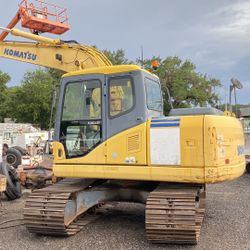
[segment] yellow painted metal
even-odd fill
[[[6,190],[7,180],[5,176],[4,175],[0,175],[0,193],[5,191]]]
[[[14,28],[10,30],[10,33],[15,36],[29,39],[34,41],[38,41],[38,42],[50,44],[57,45],[62,43],[60,39],[53,39],[42,36],[37,35],[33,34],[23,31],[16,29],[14,29]]]
[[[61,143],[57,142],[53,142],[53,149],[54,159],[54,163],[67,164],[73,164],[71,165],[78,164],[106,164],[106,142],[105,142],[101,144],[93,150],[90,153],[83,157],[74,158],[70,159],[66,159],[63,145]]]
[[[203,146],[204,140],[203,129],[203,125],[204,117],[202,116],[182,116],[181,119],[180,133],[181,139],[181,165],[184,167],[192,166],[193,167],[199,167],[204,166],[204,150]]]
[[[140,67],[136,65],[116,65],[107,67],[106,66],[97,68],[90,68],[82,70],[76,71],[77,72],[72,72],[65,74],[62,76],[63,78],[68,77],[76,76],[80,75],[95,74],[113,74],[127,72],[133,71],[137,71],[139,70],[147,73],[150,74],[156,78],[158,78],[158,76],[157,76],[146,70],[145,70]]]
[[[127,180],[150,181],[175,182],[182,183],[215,183],[225,181],[232,180],[241,176],[245,169],[245,165],[241,163],[237,164],[226,167],[223,166],[211,168],[206,168],[206,171],[204,173],[204,168],[200,167],[200,168],[189,166],[191,167],[159,166],[147,166],[125,165],[87,165],[79,164],[81,165],[71,164],[55,164],[53,170],[56,176],[64,177],[81,178],[89,178],[112,179]]]
[[[83,157],[68,159],[65,158],[65,155],[63,145],[57,142],[53,142],[54,158],[54,162],[62,164],[112,164],[126,164],[126,158],[134,157],[136,161],[132,164],[141,165],[147,165],[146,150],[147,145],[146,142],[146,130],[147,122],[142,124],[128,130],[122,132],[112,137],[108,140],[97,147],[87,155]],[[60,152],[58,156],[58,151]]]
[[[59,45],[18,42],[0,42],[0,57],[37,65],[58,69],[67,72],[77,71],[82,69],[98,67],[107,66],[111,65],[110,61],[106,58],[99,52],[93,48],[84,45],[70,44],[63,44]]]
[[[229,116],[236,117],[235,113],[228,111],[224,111],[224,115]]]
[[[147,146],[146,141],[146,134],[147,122],[140,125],[122,132],[112,137],[106,142],[107,150],[107,159],[106,164],[115,164],[119,165],[122,164],[126,164],[129,162],[134,165],[146,165],[147,163],[146,150]]]
[[[233,168],[233,166],[241,166],[239,168],[243,174],[245,167],[245,157],[243,153],[244,149],[244,135],[242,130],[242,126],[239,120],[233,117],[229,117],[219,116],[206,116],[204,120],[204,149],[206,153],[205,156],[205,173],[206,180],[210,180],[216,177],[221,180],[223,180],[222,173],[229,173],[226,175],[230,176],[236,174],[237,174],[237,168]]]
[[[91,68],[107,66],[111,66],[112,64],[109,60],[104,54],[93,47],[84,45],[76,44],[71,44],[65,43],[58,39],[52,39],[45,37],[32,34],[17,29],[9,30],[12,35],[21,37],[29,39],[34,41],[38,41],[38,43],[22,42],[14,42],[0,41],[0,57],[2,57],[27,63],[58,69],[67,72],[76,71]]]
[[[116,179],[131,180],[144,180],[155,181],[195,183],[212,183],[235,179],[244,173],[245,165],[245,160],[241,150],[244,144],[243,137],[243,132],[239,122],[235,118],[227,116],[220,116],[203,115],[199,116],[185,116],[181,117],[180,136],[181,164],[175,166],[171,165],[152,165],[150,162],[150,140],[149,135],[150,123],[150,119],[145,123],[130,129],[112,137],[100,145],[85,157],[72,159],[66,159],[64,153],[62,144],[58,142],[54,142],[54,165],[53,170],[56,176],[63,177]],[[128,153],[128,137],[137,138],[139,143],[136,151]],[[58,149],[61,153],[62,157],[58,157]],[[126,163],[126,159],[132,160],[132,161]]]

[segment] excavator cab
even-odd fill
[[[163,112],[161,89],[158,77],[145,71],[134,65],[127,65],[125,66],[111,66],[103,68],[103,74],[95,74],[96,69],[90,70],[77,76],[68,76],[64,77],[61,84],[60,97],[56,124],[61,127],[54,130],[58,132],[55,138],[63,144],[67,158],[81,157],[86,155],[99,145],[100,143],[105,141],[109,138],[138,125],[146,122],[149,117],[156,116],[161,116]]]

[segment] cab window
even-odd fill
[[[66,121],[69,120],[78,120],[101,119],[101,83],[97,80],[88,80],[90,81],[77,82],[69,83],[66,88],[64,100],[62,120]]]
[[[64,145],[66,156],[67,158],[78,157],[83,156],[87,154],[97,146],[102,140],[101,110],[101,82],[98,80],[85,80],[87,81],[75,82],[71,82],[66,85],[62,114],[61,128],[60,135],[60,142]]]
[[[162,105],[161,88],[159,82],[154,81],[148,78],[145,78],[146,94],[147,101],[147,105],[148,109],[158,111],[162,111]]]
[[[127,112],[133,108],[134,104],[134,99],[133,86],[132,79],[129,77],[120,77],[118,78],[113,78],[109,80],[109,113],[110,117],[115,117]]]

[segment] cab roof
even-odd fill
[[[115,66],[110,66],[98,67],[90,68],[82,70],[72,72],[64,74],[62,77],[64,78],[74,76],[88,74],[108,74],[123,73],[133,71],[143,71],[153,76],[154,77],[159,78],[156,75],[136,65],[113,65]]]

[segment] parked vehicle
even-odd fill
[[[250,175],[250,107],[246,108],[242,108],[240,109],[241,113],[241,117],[240,119],[243,126],[244,131],[245,149],[246,164],[246,170]]]

